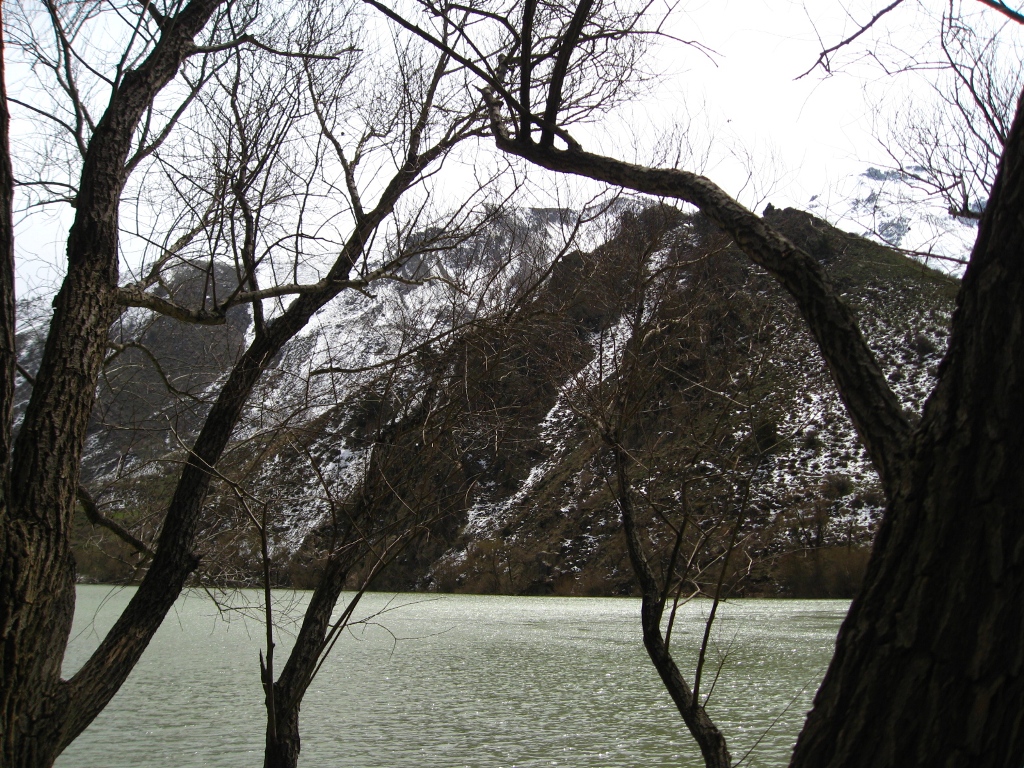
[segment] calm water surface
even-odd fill
[[[356,613],[368,619],[344,635],[305,697],[301,717],[303,766],[451,768],[701,766],[700,756],[642,649],[638,600],[624,599],[394,595],[369,595]],[[230,611],[218,610],[208,596],[197,593],[181,598],[118,696],[57,762],[58,768],[115,768],[155,765],[237,767],[261,766],[265,722],[257,656],[264,630],[245,607],[258,605],[260,594],[246,591],[233,597]],[[745,600],[730,602],[720,610],[711,662],[721,670],[708,710],[727,735],[734,761],[753,747],[746,765],[783,766],[833,649],[835,634],[849,604],[844,601],[787,601]],[[64,665],[66,675],[79,667],[129,599],[132,590],[80,586],[74,632]],[[679,665],[690,672],[707,605],[690,604],[672,641]],[[309,594],[280,591],[274,595],[297,616]],[[279,666],[292,639],[284,632],[278,639]],[[715,675],[707,671],[705,689]]]

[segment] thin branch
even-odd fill
[[[996,10],[1016,23],[1024,25],[1024,15],[1008,6],[1000,0],[978,0],[983,4]]]
[[[120,306],[145,308],[187,323],[206,325],[218,325],[226,323],[226,311],[236,306],[268,298],[274,298],[291,295],[317,294],[327,289],[365,289],[370,283],[387,275],[375,271],[364,278],[353,280],[331,280],[326,278],[311,284],[287,284],[251,291],[237,291],[212,309],[191,309],[150,293],[145,292],[133,285],[119,288],[117,300]]]
[[[850,44],[866,32],[878,21],[884,16],[902,4],[903,0],[896,0],[874,15],[866,24],[861,26],[857,32],[834,45],[822,51],[816,61],[810,68],[795,79],[799,80],[806,76],[819,66],[823,67],[827,73],[831,73],[829,58],[833,53]],[[987,0],[980,0],[986,3]]]
[[[521,111],[521,107],[517,99],[508,92],[496,77],[484,71],[477,65],[417,25],[410,22],[394,11],[376,0],[361,0],[365,3],[373,7],[406,29],[450,56],[455,61],[461,64],[487,84],[487,90],[484,94],[486,98],[498,94],[512,110]],[[531,119],[543,129],[548,129],[561,138],[572,148],[578,148],[579,144],[564,129],[534,115]]]
[[[339,59],[342,54],[361,52],[361,49],[351,46],[339,50],[330,54],[317,54],[298,51],[286,51],[278,49],[261,42],[251,34],[244,34],[235,39],[221,44],[210,46],[194,46],[189,49],[186,55],[190,56],[200,54],[217,53],[239,48],[244,45],[250,45],[273,55],[291,58],[297,58],[309,60],[316,60],[331,61]]]
[[[85,487],[79,484],[76,493],[77,499],[85,512],[88,519],[95,526],[106,528],[147,558],[152,557],[153,552],[146,544],[134,536],[118,523],[102,514],[97,503]]]
[[[200,398],[189,392],[180,389],[173,384],[159,361],[149,348],[140,342],[131,341],[123,343],[108,342],[108,348],[112,350],[112,354],[105,358],[103,365],[107,366],[122,354],[130,349],[135,349],[141,352],[151,363],[167,389],[173,394],[191,399],[196,402],[202,402]]]
[[[35,382],[35,377],[28,372],[20,363],[16,363],[16,370],[29,384],[34,386]]]
[[[78,137],[77,131],[70,125],[53,114],[18,99],[12,96],[8,96],[7,101],[26,109],[52,121],[63,128],[73,136]],[[80,152],[85,155],[84,145],[78,142]]]
[[[189,94],[179,105],[156,137],[147,144],[141,146],[125,165],[125,172],[129,174],[145,159],[154,153],[166,140],[182,116],[206,83],[214,74],[210,73],[205,79],[201,78],[197,84],[193,86]]]

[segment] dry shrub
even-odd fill
[[[870,553],[869,547],[849,546],[804,550],[785,554],[777,560],[772,574],[780,595],[788,597],[815,599],[821,598],[848,599],[855,595],[863,579]]]

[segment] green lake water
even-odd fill
[[[370,617],[343,636],[306,695],[301,713],[302,745],[300,765],[363,768],[518,768],[535,767],[702,766],[699,753],[648,661],[641,642],[638,599],[373,594],[362,601],[356,617]],[[261,594],[243,591],[219,608],[202,592],[181,597],[123,689],[92,725],[57,761],[58,768],[122,768],[153,765],[237,767],[261,766],[265,721],[258,658],[265,630],[255,616]],[[704,690],[722,667],[707,710],[727,735],[734,761],[752,749],[745,766],[783,766],[832,652],[836,633],[849,604],[845,601],[740,600],[720,607]],[[75,627],[65,662],[65,674],[78,668],[129,599],[132,590],[83,585],[78,591]],[[696,602],[684,607],[671,643],[681,669],[690,676],[708,603]],[[299,614],[309,593],[275,591],[283,626]],[[278,637],[278,665],[282,664],[292,638],[283,630]]]

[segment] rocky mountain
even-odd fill
[[[222,464],[204,522],[199,580],[236,586],[259,583],[263,525],[275,583],[306,588],[316,581],[327,552],[348,548],[352,585],[376,570],[374,588],[547,594],[629,594],[634,588],[616,504],[625,492],[636,508],[652,562],[686,557],[690,589],[702,589],[721,579],[734,594],[847,595],[855,588],[883,501],[879,486],[812,343],[789,299],[702,216],[668,207],[621,203],[599,211],[495,211],[469,234],[421,232],[398,279],[338,298],[274,364]],[[112,332],[111,360],[100,389],[83,473],[101,513],[145,542],[153,539],[186,449],[223,377],[252,330],[246,310],[236,309],[223,327],[193,327],[141,314],[126,316]],[[767,211],[770,222],[821,260],[861,317],[865,333],[908,411],[919,412],[944,350],[957,283],[869,240],[839,231],[809,214],[789,209]],[[107,528],[94,526],[84,513],[77,524],[79,573],[87,579],[133,579],[146,562]],[[22,306],[21,361],[33,369],[46,316],[41,306]],[[202,300],[201,270],[185,267],[169,290],[182,302]],[[611,460],[613,442],[629,457],[624,466]]]
[[[813,196],[806,204],[810,212],[826,218],[841,228],[910,254],[943,271],[956,274],[962,273],[966,259],[977,237],[978,220],[973,217],[951,216],[947,204],[929,191],[928,185],[919,183],[918,178],[928,178],[928,169],[912,166],[905,172],[890,168],[866,167],[862,172],[842,178],[831,194]],[[973,214],[981,213],[985,201],[975,201]]]

